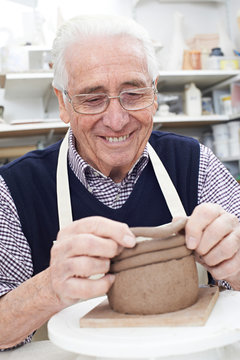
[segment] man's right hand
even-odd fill
[[[136,241],[134,236],[126,224],[118,222],[101,217],[88,217],[76,221],[59,231],[56,241],[51,250],[50,272],[52,288],[60,303],[60,307],[65,307],[71,305],[81,299],[88,299],[106,294],[114,280],[114,275],[108,274],[111,258],[120,253],[123,247],[133,247]],[[94,280],[88,277],[99,274],[104,274],[101,278]]]

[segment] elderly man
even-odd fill
[[[30,153],[1,168],[0,237],[0,348],[5,349],[30,341],[32,333],[57,312],[81,299],[87,299],[105,294],[114,282],[114,276],[108,273],[111,258],[120,252],[123,247],[133,247],[136,240],[128,227],[135,226],[157,226],[171,221],[174,216],[189,216],[186,229],[186,245],[195,251],[197,257],[217,282],[240,290],[240,234],[239,217],[240,189],[237,183],[210,151],[193,139],[168,133],[152,132],[153,118],[157,108],[156,96],[157,70],[153,47],[145,30],[129,18],[104,17],[81,17],[73,19],[60,28],[53,45],[54,79],[53,85],[59,102],[60,117],[66,124],[70,123],[70,132],[64,140],[43,150]],[[91,278],[97,274],[106,274],[100,278]]]

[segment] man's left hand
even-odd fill
[[[196,260],[202,264],[211,274],[215,280],[226,280],[234,290],[240,290],[240,225],[237,217],[227,212],[220,206],[216,204],[206,203],[197,206],[188,220],[186,226],[186,244],[189,249],[195,250]]]

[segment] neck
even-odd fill
[[[122,169],[116,168],[114,168],[109,174],[108,176],[116,183],[120,183],[126,176],[128,172],[129,171],[122,171]]]

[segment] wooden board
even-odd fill
[[[178,311],[169,313],[154,315],[129,315],[117,313],[110,309],[107,299],[80,319],[80,327],[96,328],[117,327],[141,327],[164,326],[203,326],[206,322],[217,300],[219,293],[218,287],[204,287],[199,289],[199,294],[198,301],[193,305],[185,309]]]

